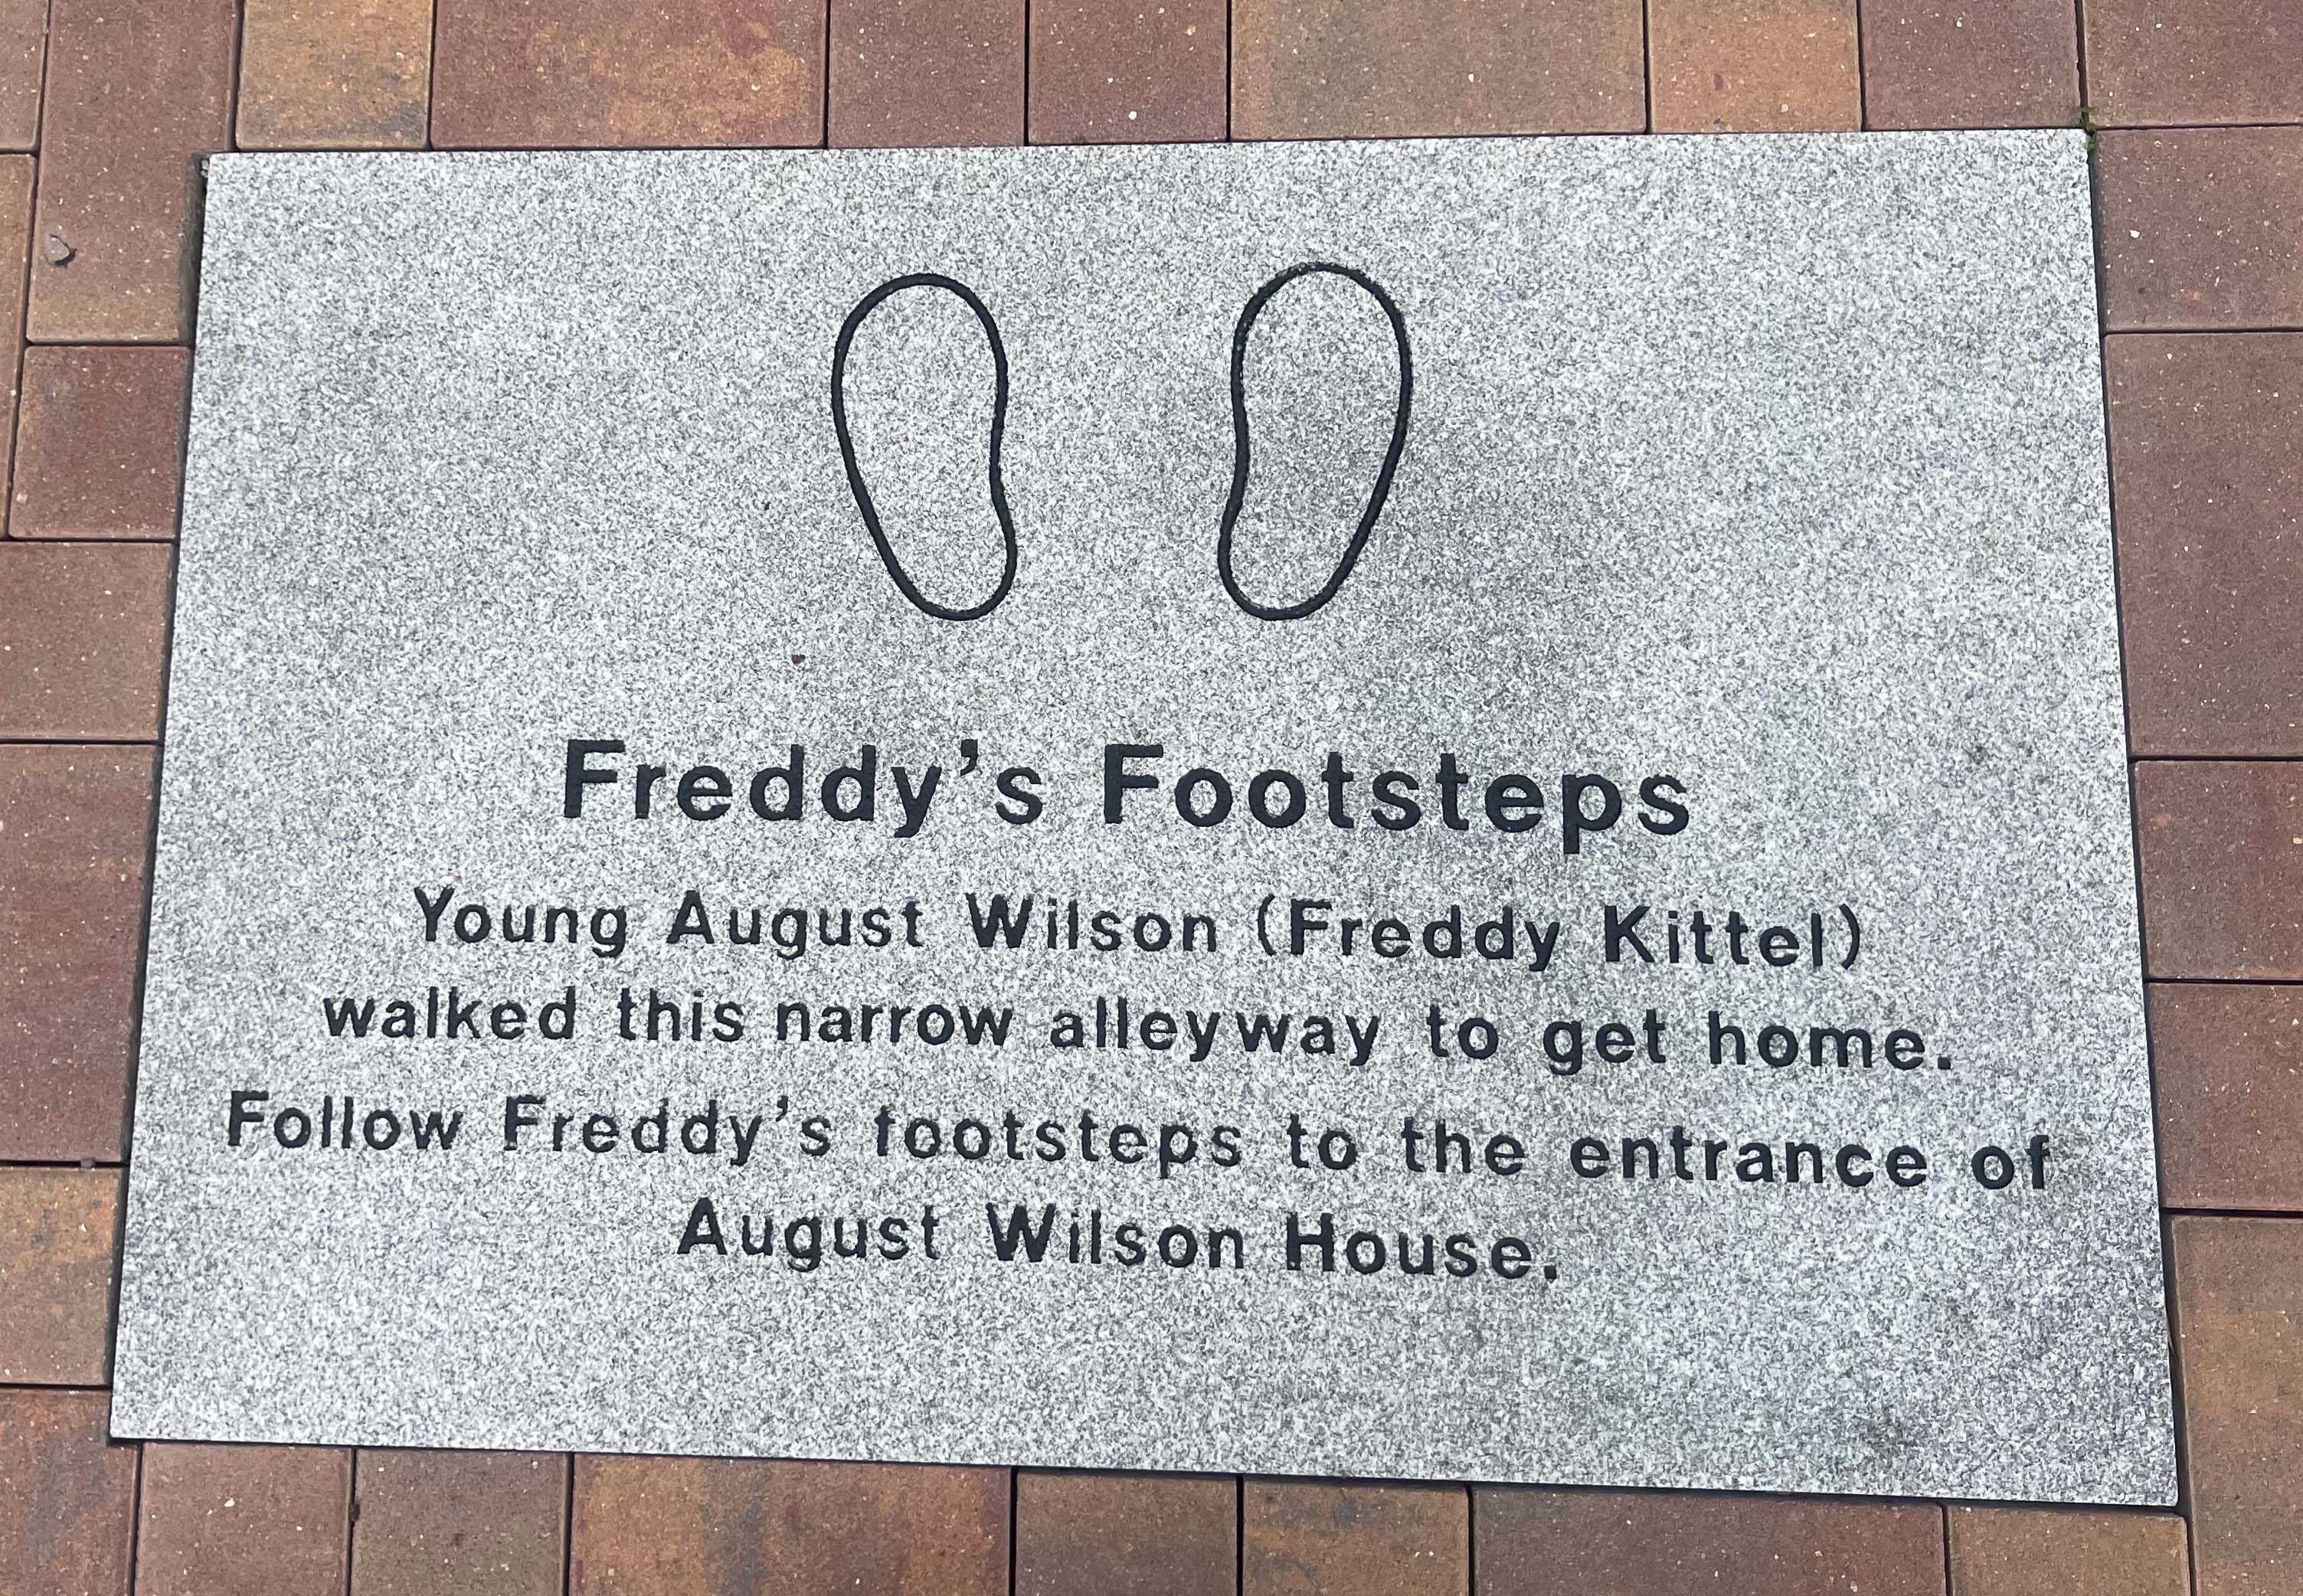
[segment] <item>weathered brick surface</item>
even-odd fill
[[[30,156],[0,156],[0,304],[21,308],[28,291],[34,198],[35,164]],[[0,474],[9,469],[14,440],[19,367],[23,346],[21,318],[14,314],[0,314]]]
[[[829,139],[834,147],[1005,146],[1025,140],[1025,0],[830,0]]]
[[[1405,137],[1564,131],[1638,131],[1645,123],[1642,25],[1640,0],[1233,0],[1233,132],[1243,139]]]
[[[103,1393],[0,1389],[0,1591],[10,1596],[129,1596],[137,1476],[137,1448],[108,1441],[109,1397]]]
[[[154,753],[144,747],[0,745],[0,1159],[117,1160],[124,1153],[138,966],[140,953],[155,778]]]
[[[1015,1596],[1222,1596],[1235,1591],[1238,1569],[1239,1485],[1233,1478],[1025,1470],[1017,1476]]]
[[[2088,0],[2082,12],[2089,98],[2099,125],[2241,124],[2303,121],[2303,0]]]
[[[1469,1588],[1469,1493],[1456,1485],[1391,1485],[1303,1481],[1250,1480],[1244,1484],[1241,1596],[1464,1596]]]
[[[1473,1514],[1478,1596],[1651,1596],[1663,1592],[1713,1592],[1731,1596],[1941,1596],[1945,1582],[1941,1509],[1932,1504],[1899,1504],[1679,1492],[1567,1491],[1476,1488]]]
[[[1649,15],[1653,126],[1659,131],[1851,131],[1862,124],[1856,0],[1649,0]]]
[[[2191,1545],[2198,1596],[2291,1596],[2303,1583],[2303,1220],[2184,1217],[2172,1224],[2179,1363],[2188,1465]]]
[[[147,1444],[139,1514],[136,1596],[341,1596],[345,1577],[351,1457],[344,1449],[265,1446],[226,1446],[155,1442]]]
[[[2163,1200],[2172,1208],[2255,1209],[2303,1212],[2303,987],[2231,984],[2157,984],[2148,992]]]
[[[2153,976],[2251,980],[2303,979],[2303,763],[2188,761],[2139,763],[2134,770],[2147,968]]]
[[[0,1383],[99,1386],[108,1380],[110,1330],[122,1176],[113,1170],[0,1168]]]
[[[2139,1512],[1953,1507],[1949,1522],[1952,1596],[2190,1596],[2184,1520],[2173,1515]]]
[[[890,1596],[995,1596],[1007,1591],[1010,1478],[1005,1470],[962,1467],[584,1457],[577,1459],[570,1596],[750,1596],[766,1589],[804,1596],[865,1590]]]
[[[2138,755],[2303,755],[2303,653],[2292,646],[2303,604],[2303,334],[2122,335],[2107,340],[2105,355],[2132,743]]]
[[[1227,0],[1039,0],[1030,7],[1029,138],[1033,143],[1091,143],[1216,140],[1227,136]]]
[[[9,533],[32,538],[166,539],[176,534],[191,356],[184,348],[34,346],[25,352]]]
[[[31,150],[38,145],[42,80],[46,57],[48,0],[0,0],[0,150]]]
[[[2112,130],[2100,135],[2096,156],[2105,316],[2114,330],[2303,326],[2303,127],[2231,129]]]
[[[237,142],[244,148],[415,148],[426,142],[429,95],[433,0],[245,0],[237,125]]]
[[[163,545],[44,544],[13,541],[0,545],[0,738],[148,739],[156,736],[173,551]]]
[[[2076,9],[2065,0],[1870,0],[1860,6],[1865,124],[1875,129],[1947,129],[2074,125],[2079,103]]]
[[[822,133],[824,7],[822,0],[436,0],[433,141],[444,148],[791,146],[818,143]]]
[[[30,335],[37,342],[184,342],[189,336],[197,255],[198,156],[229,148],[231,95],[238,14],[235,0],[54,0],[29,318]]]
[[[350,1596],[558,1596],[562,1590],[569,1458],[559,1454],[378,1449],[360,1451],[356,1461],[355,1519]]]

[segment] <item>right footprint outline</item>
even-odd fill
[[[1272,621],[1303,620],[1326,606],[1349,580],[1386,506],[1407,438],[1413,406],[1413,372],[1412,348],[1404,316],[1394,299],[1371,275],[1358,268],[1329,260],[1303,260],[1273,275],[1249,298],[1234,326],[1228,389],[1235,443],[1232,476],[1217,540],[1216,562],[1220,583],[1240,610],[1256,619]],[[1258,317],[1281,290],[1302,278],[1328,274],[1350,282],[1371,298],[1385,316],[1393,335],[1399,368],[1392,428],[1382,461],[1363,511],[1340,559],[1326,582],[1310,596],[1295,603],[1266,605],[1252,598],[1240,584],[1232,562],[1236,527],[1244,503],[1253,453],[1244,388],[1244,368],[1250,338]]]

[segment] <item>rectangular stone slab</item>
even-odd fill
[[[242,156],[213,161],[114,1413],[133,1437],[898,1459],[2166,1503],[2174,1481],[2083,138],[2044,133],[904,153]],[[976,924],[1030,895],[1016,947]]]

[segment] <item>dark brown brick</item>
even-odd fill
[[[1025,0],[830,0],[829,139],[834,147],[1008,146],[1025,141]]]
[[[1757,131],[1854,130],[1862,123],[1855,0],[1650,0],[1649,13],[1653,126],[1658,131]]]
[[[30,337],[45,342],[187,342],[197,259],[198,156],[229,148],[231,92],[238,13],[236,0],[54,0],[29,316]]]
[[[569,1459],[561,1454],[377,1449],[361,1451],[357,1458],[351,1596],[558,1596],[562,1590]]]
[[[436,0],[436,56],[434,65],[433,139],[445,148],[792,146],[818,144],[822,131],[823,0]]]
[[[190,351],[178,348],[36,346],[25,351],[10,529],[13,536],[38,538],[167,539],[175,535],[181,495],[182,453],[190,367]]]
[[[2128,334],[2106,340],[2106,367],[2132,745],[2137,755],[2303,755],[2303,652],[2294,647],[2296,616],[2303,612],[2303,334]]]
[[[1464,1596],[1469,1588],[1469,1495],[1465,1487],[1452,1485],[1391,1485],[1334,1482],[1252,1480],[1244,1484],[1241,1596]]]
[[[768,1588],[797,1596],[867,1591],[889,1596],[1005,1596],[1008,1565],[1009,1476],[1005,1470],[961,1467],[581,1457],[577,1460],[570,1596],[750,1596]]]
[[[2099,125],[2244,124],[2303,121],[2303,0],[2088,0],[2082,7],[2089,100]]]
[[[1951,1596],[2190,1596],[2184,1520],[2172,1514],[2130,1512],[1955,1507],[1950,1509]]]
[[[1227,6],[1226,0],[1038,0],[1030,9],[1029,138],[1034,144],[1219,140],[1227,133]]]
[[[2113,329],[2219,329],[2303,325],[2303,127],[2105,131],[2098,139],[2097,164],[2105,314]]]
[[[2210,761],[2140,762],[2134,770],[2147,967],[2154,976],[2252,980],[2303,978],[2303,764]]]
[[[2075,9],[2067,0],[1869,0],[1860,6],[1865,125],[1881,129],[1946,129],[2075,125],[2079,100]]]
[[[1644,127],[1643,25],[1639,0],[1233,0],[1233,132],[1242,139],[1398,137],[1580,131],[1636,131]]]
[[[1234,1592],[1238,1565],[1239,1484],[1230,1477],[1021,1471],[1017,1481],[1015,1596],[1213,1596]]]
[[[112,1306],[122,1175],[114,1170],[0,1169],[0,1383],[100,1386],[108,1381]]]
[[[2303,987],[2220,984],[2154,984],[2149,992],[2154,1077],[2164,1201],[2171,1208],[2257,1209],[2303,1212]]]
[[[148,739],[157,737],[173,550],[162,545],[45,544],[11,541],[0,546],[0,738]]]
[[[246,0],[236,139],[243,148],[416,148],[426,142],[433,0]]]
[[[139,1516],[136,1596],[340,1596],[344,1585],[351,1465],[350,1451],[335,1448],[148,1442]]]
[[[109,1398],[105,1393],[0,1389],[0,1590],[11,1596],[128,1596],[137,1481],[137,1448],[114,1444],[107,1437]]]
[[[1941,1596],[1945,1582],[1941,1509],[1932,1504],[1896,1504],[1680,1492],[1574,1491],[1476,1488],[1473,1515],[1479,1596],[1649,1596],[1660,1592],[1714,1592],[1729,1596]]]
[[[143,747],[0,746],[0,1160],[117,1160],[123,1156],[154,792],[154,755]]]
[[[42,80],[46,57],[48,0],[0,0],[0,148],[21,151],[35,149],[38,143]]]
[[[2292,1596],[2303,1570],[2303,1220],[2181,1216],[2172,1224],[2177,1347],[2189,1474],[2191,1546],[2198,1596]]]
[[[35,163],[30,156],[0,156],[0,303],[19,308],[24,303],[29,280],[29,261],[33,206]],[[0,315],[0,474],[9,469],[16,429],[14,424],[18,391],[18,370],[23,348],[21,318],[13,315]]]

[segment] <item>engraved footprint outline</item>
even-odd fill
[[[1216,560],[1219,579],[1235,604],[1247,614],[1267,621],[1305,619],[1330,603],[1352,575],[1388,501],[1406,441],[1413,404],[1413,374],[1411,345],[1404,315],[1389,293],[1366,272],[1332,261],[1308,260],[1278,272],[1251,296],[1235,325],[1230,364],[1229,391],[1234,435],[1233,472],[1218,536]],[[1235,529],[1244,502],[1253,453],[1244,377],[1248,342],[1256,321],[1271,300],[1290,283],[1315,274],[1332,274],[1352,283],[1374,300],[1390,324],[1399,365],[1393,426],[1384,458],[1365,507],[1342,555],[1325,584],[1309,597],[1292,604],[1265,605],[1248,596],[1236,578],[1232,558]]]
[[[861,298],[843,322],[836,342],[831,374],[831,405],[835,432],[849,490],[886,570],[902,595],[921,612],[940,621],[966,621],[984,619],[1006,599],[1014,583],[1018,563],[1018,536],[1005,490],[1001,455],[1009,392],[1009,368],[1006,349],[997,324],[983,300],[961,281],[939,272],[909,273],[882,283]],[[979,604],[962,607],[948,606],[924,595],[912,580],[886,535],[874,502],[858,463],[847,415],[846,371],[854,337],[874,310],[896,294],[915,288],[935,289],[954,296],[973,314],[984,334],[993,361],[994,392],[988,453],[989,490],[1004,546],[1003,570],[995,589]]]
[[[1350,578],[1386,506],[1408,434],[1413,407],[1413,373],[1412,349],[1404,315],[1388,291],[1364,271],[1335,262],[1309,259],[1278,272],[1251,294],[1234,326],[1228,380],[1235,444],[1231,478],[1217,539],[1216,562],[1221,583],[1240,611],[1262,621],[1305,619],[1328,604]],[[966,284],[945,274],[922,271],[889,279],[866,293],[847,315],[836,340],[831,375],[831,410],[848,486],[885,570],[903,596],[924,613],[940,620],[966,621],[984,619],[1008,597],[1018,566],[1019,541],[1005,486],[1000,462],[1009,391],[1009,366],[998,324],[982,300]],[[1273,298],[1292,282],[1314,274],[1331,274],[1349,281],[1375,301],[1390,326],[1398,364],[1393,424],[1381,466],[1350,540],[1325,583],[1309,597],[1291,604],[1264,605],[1246,595],[1234,570],[1233,544],[1253,463],[1251,427],[1244,388],[1247,345],[1257,320]],[[993,592],[977,604],[955,608],[929,598],[913,582],[886,534],[858,461],[847,415],[846,370],[855,335],[874,310],[896,293],[925,287],[950,293],[970,310],[983,333],[994,366],[993,409],[988,450],[988,488],[1005,549],[1001,576]]]

